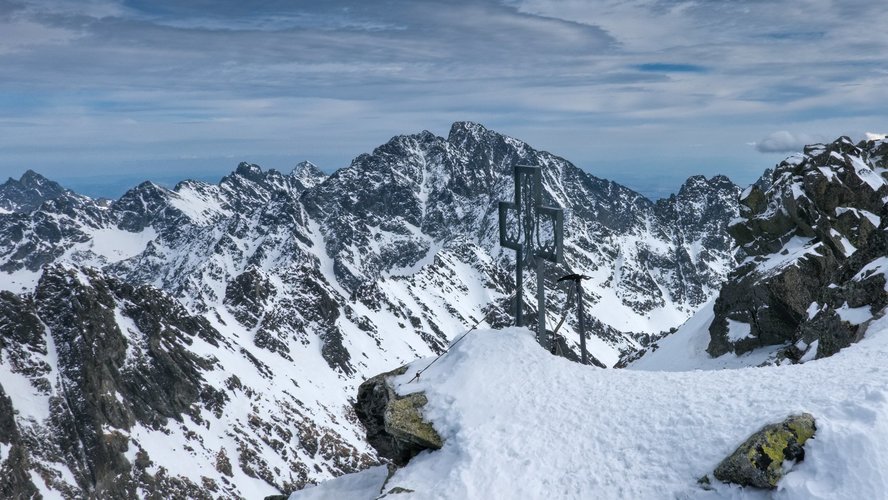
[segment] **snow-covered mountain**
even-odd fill
[[[513,284],[511,256],[497,245],[496,201],[510,199],[512,166],[521,163],[542,166],[546,199],[566,208],[565,266],[549,270],[549,325],[562,316],[566,294],[554,281],[569,270],[592,276],[586,287],[590,353],[609,367],[654,335],[678,325],[714,294],[733,265],[727,223],[738,215],[738,188],[724,177],[691,177],[674,197],[654,203],[623,186],[591,176],[565,160],[472,123],[455,123],[446,139],[427,132],[395,138],[328,177],[306,161],[287,174],[244,163],[217,184],[185,180],[170,190],[146,181],[108,205],[63,189],[34,208],[20,203],[0,218],[0,280],[4,319],[0,337],[0,366],[9,405],[0,422],[14,422],[17,433],[2,444],[0,462],[20,488],[51,489],[75,496],[77,492],[141,493],[250,495],[289,489],[366,466],[376,458],[362,437],[349,401],[362,378],[439,351],[455,336],[480,319],[490,326],[507,325]],[[573,348],[577,342],[572,316],[561,330]],[[49,181],[29,173],[29,184],[48,186]]]
[[[522,328],[472,332],[457,342],[441,357],[424,359],[369,379],[359,389],[355,412],[366,425],[368,440],[390,463],[292,493],[290,500],[337,498],[478,498],[786,499],[883,498],[887,497],[888,373],[884,368],[888,339],[888,140],[866,141],[855,145],[845,136],[830,144],[814,144],[783,162],[742,193],[740,216],[728,226],[743,259],[715,296],[676,331],[657,339],[630,361],[627,370],[599,370],[550,356],[537,345],[532,332]]]
[[[0,214],[15,212],[30,212],[37,209],[44,202],[58,197],[68,192],[57,183],[49,180],[29,169],[17,180],[10,178],[4,184],[0,185]]]
[[[715,300],[705,306],[673,335],[656,342],[634,366],[652,369],[689,369],[694,367],[799,362],[830,356],[863,337],[874,320],[882,316],[888,301],[888,243],[886,203],[888,199],[888,140],[868,140],[855,145],[845,136],[831,143],[806,146],[804,152],[787,158],[759,182],[745,190],[740,197],[740,216],[728,227],[745,257],[725,282]]]

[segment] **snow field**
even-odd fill
[[[397,486],[415,491],[397,496],[404,499],[521,498],[695,499],[750,498],[804,499],[884,498],[887,490],[888,451],[883,446],[888,439],[888,368],[888,318],[875,321],[867,338],[833,357],[800,365],[677,372],[593,369],[552,356],[540,349],[527,329],[474,332],[412,384],[406,382],[431,360],[418,361],[398,380],[400,392],[426,391],[429,401],[424,413],[446,441],[441,451],[423,452],[386,482],[384,492]],[[819,431],[806,446],[807,460],[796,465],[772,493],[713,482],[714,491],[705,491],[696,484],[750,435],[763,426],[802,411],[814,414]],[[294,495],[290,498],[344,498],[336,480]],[[381,483],[368,485],[363,497],[353,493],[349,498],[376,498]]]

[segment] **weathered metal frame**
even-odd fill
[[[545,260],[558,264],[563,263],[563,208],[542,205],[542,174],[540,166],[515,165],[513,173],[514,177],[514,197],[512,202],[501,201],[498,205],[498,215],[501,247],[516,250],[516,306],[515,317],[517,326],[523,326],[523,271],[525,256],[530,254],[537,265],[537,296],[538,318],[537,332],[538,340],[543,347],[548,349],[548,338],[545,325]],[[523,243],[521,242],[522,232],[520,226],[525,223],[527,207],[522,206],[523,176],[531,176],[530,186],[532,203],[536,220],[532,221],[533,227],[532,232],[535,237],[539,232],[541,219],[546,218],[550,220],[553,228],[553,241],[541,248],[535,248],[533,237]],[[517,211],[519,227],[514,240],[509,237],[507,229],[507,218],[510,210]]]

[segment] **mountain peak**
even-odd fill
[[[43,202],[54,199],[64,194],[68,191],[57,183],[29,169],[17,180],[10,178],[0,186],[0,208],[8,212],[29,212],[38,208]]]
[[[254,178],[262,175],[262,168],[258,165],[246,162],[240,162],[234,173],[248,178]]]
[[[306,189],[313,187],[323,181],[327,176],[324,172],[319,169],[316,165],[309,161],[302,161],[297,164],[290,173],[290,176],[294,178]]]
[[[48,179],[40,174],[30,169],[28,169],[21,177],[19,181],[21,184],[30,187],[37,186],[43,184],[47,182],[53,182]]]
[[[452,124],[448,137],[448,142],[456,144],[461,144],[465,143],[467,139],[472,138],[476,139],[491,133],[496,134],[496,132],[492,132],[481,124],[469,121],[459,121]]]

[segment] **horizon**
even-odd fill
[[[310,5],[278,1],[247,7],[237,2],[92,0],[74,5],[59,1],[0,0],[0,61],[5,69],[0,91],[0,177],[18,177],[29,168],[81,192],[114,196],[123,187],[147,178],[162,184],[178,179],[218,180],[242,160],[283,171],[306,159],[328,173],[348,165],[350,160],[395,136],[427,130],[442,136],[453,121],[472,121],[562,157],[594,176],[612,180],[654,199],[673,193],[690,175],[726,175],[739,185],[751,183],[765,170],[808,143],[886,133],[888,110],[888,33],[859,29],[860,18],[877,25],[888,24],[888,10],[870,2],[807,0],[803,3],[645,0],[634,2],[518,0],[352,2],[343,0]]]
[[[350,164],[332,170],[324,168],[309,160],[299,160],[285,167],[268,166],[246,159],[227,158],[226,161],[232,161],[231,167],[220,174],[214,172],[201,175],[180,177],[173,174],[141,178],[136,175],[124,174],[109,178],[105,176],[101,177],[52,177],[32,168],[27,168],[19,176],[8,176],[8,181],[20,181],[27,171],[31,171],[76,193],[96,199],[104,198],[114,200],[144,182],[150,182],[171,190],[178,184],[184,181],[197,181],[217,184],[226,176],[235,172],[239,165],[243,163],[256,165],[264,171],[276,170],[288,176],[301,162],[309,162],[329,176],[341,169],[348,168]],[[683,179],[669,191],[665,190],[645,192],[633,186],[612,178],[596,176],[603,179],[616,182],[635,191],[653,202],[677,193],[683,184],[692,177],[702,175],[708,179],[717,176],[725,176],[741,188],[753,184],[771,166],[765,167],[749,182],[738,182],[726,174],[716,172],[708,174],[691,174]],[[578,167],[592,175],[595,173]],[[435,134],[446,139],[446,135]],[[559,156],[556,152],[546,152]]]

